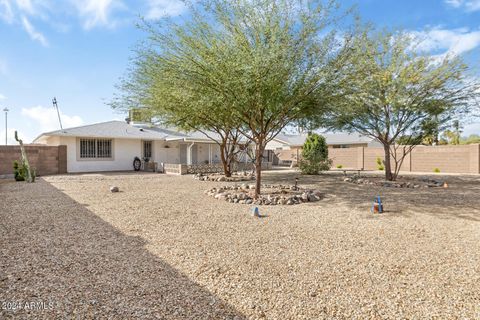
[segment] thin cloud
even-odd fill
[[[6,96],[0,93],[0,101],[6,100],[8,98]]]
[[[153,20],[161,18],[167,16],[177,16],[185,12],[187,8],[183,2],[178,0],[147,0],[147,5],[148,9],[147,13],[145,17],[148,19]]]
[[[0,0],[0,19],[10,24],[13,23],[14,19],[14,15],[11,4],[10,3],[8,0]]]
[[[460,8],[466,10],[464,11],[472,12],[480,10],[480,0],[445,0],[445,3],[450,6],[456,8]]]
[[[54,108],[48,108],[41,106],[38,106],[30,108],[22,108],[21,114],[26,117],[34,121],[35,128],[38,133],[42,132],[46,132],[60,129],[57,114]],[[70,116],[60,112],[62,124],[64,128],[80,126],[84,123],[83,119],[79,116]]]
[[[19,9],[23,12],[33,15],[36,13],[36,9],[34,7],[33,3],[29,0],[16,0],[17,5]]]
[[[31,38],[33,40],[40,42],[44,47],[48,47],[48,42],[44,35],[35,29],[35,28],[25,16],[22,16],[22,24],[24,28]]]
[[[15,128],[8,128],[7,131],[7,141],[8,145],[18,145],[18,143],[15,139],[14,136],[16,130],[17,132],[18,138],[23,140],[24,143],[30,143],[33,139],[22,131],[18,130]],[[0,130],[0,145],[4,145],[5,143],[5,130]]]
[[[112,18],[112,12],[116,10],[123,10],[127,8],[124,3],[118,0],[91,0],[81,1],[75,0],[73,2],[79,13],[79,14],[84,21],[83,26],[87,31],[95,27],[100,26],[114,27],[116,24],[116,20]]]
[[[418,39],[420,42],[418,49],[428,52],[435,52],[440,53],[440,52],[451,55],[460,55],[476,48],[480,45],[480,30],[470,30],[466,28],[456,29],[449,29],[436,28],[426,31],[415,31],[411,32],[412,36]]]

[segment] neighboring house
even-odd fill
[[[200,132],[187,133],[160,127],[145,123],[129,123],[122,121],[111,121],[44,133],[35,139],[32,143],[50,145],[54,146],[61,145],[67,145],[67,173],[80,172],[120,171],[133,169],[132,165],[135,157],[148,158],[159,165],[166,164],[172,165],[183,164],[187,165],[204,164],[215,164],[221,162],[219,145]],[[216,138],[215,133],[209,133],[210,137]]]
[[[289,134],[281,134],[278,135],[271,141],[267,144],[266,149],[275,154],[273,158],[273,164],[295,164],[300,156],[306,139],[308,135],[306,134],[299,134],[295,135]],[[367,147],[376,147],[381,146],[380,144],[371,138],[354,133],[350,134],[344,133],[327,134],[321,133],[326,139],[327,144],[329,148],[344,148]]]

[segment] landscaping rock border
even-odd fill
[[[246,172],[237,173],[233,173],[231,177],[227,177],[226,178],[224,174],[215,173],[211,174],[194,174],[193,178],[200,181],[207,181],[228,182],[234,182],[251,181],[255,180],[255,176],[252,173],[244,171]]]
[[[385,180],[377,181],[373,181],[367,178],[362,177],[358,176],[354,176],[350,177],[346,177],[342,181],[361,185],[373,185],[382,187],[399,188],[414,188],[414,189],[423,187],[426,188],[443,187],[446,182],[427,178],[422,178],[417,181],[405,182],[406,181],[401,182],[397,181],[383,181]]]
[[[242,184],[241,186],[229,186],[215,187],[204,192],[206,194],[215,198],[215,199],[222,200],[232,203],[263,205],[292,205],[310,202],[316,202],[322,199],[323,195],[320,191],[300,188],[296,188],[295,186],[271,185],[262,185],[263,192],[258,199],[254,199],[254,195],[255,185]]]

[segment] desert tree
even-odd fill
[[[190,6],[189,18],[182,22],[164,22],[146,26],[149,35],[146,47],[137,51],[137,57],[133,62],[132,70],[120,87],[126,96],[119,100],[138,104],[151,109],[165,122],[194,130],[211,130],[226,136],[233,134],[245,137],[253,143],[255,150],[256,196],[260,194],[262,158],[266,145],[286,126],[296,120],[305,117],[312,108],[321,109],[332,96],[332,83],[342,66],[343,48],[348,42],[346,38],[339,40],[334,30],[336,25],[345,14],[334,1],[303,0],[205,0]]]
[[[341,68],[345,50],[341,50],[348,44],[347,38],[340,41],[332,30],[343,14],[334,2],[290,0],[238,0],[234,1],[215,1],[214,15],[219,22],[225,41],[217,64],[222,84],[217,87],[231,108],[234,121],[242,125],[238,128],[242,134],[255,144],[255,152],[256,196],[260,195],[263,152],[267,144],[271,140],[288,125],[307,116],[313,108],[322,109],[332,97],[332,84]]]
[[[135,109],[148,117],[153,117],[157,122],[187,131],[199,131],[218,145],[220,150],[220,156],[225,176],[231,176],[236,156],[250,144],[241,134],[231,114],[230,106],[226,104],[222,96],[213,84],[221,80],[215,73],[217,58],[215,50],[221,41],[213,27],[203,20],[199,12],[194,11],[193,20],[181,25],[176,24],[167,18],[152,24],[142,20],[139,27],[147,33],[147,39],[138,45],[127,74],[117,86],[119,92],[110,104],[114,109],[125,110]]]
[[[385,158],[384,163],[385,176],[387,180],[396,180],[405,157],[428,136],[438,135],[438,127],[471,113],[478,107],[479,85],[468,75],[469,67],[457,56],[431,56],[419,50],[418,40],[404,32],[391,33],[386,31],[378,32],[367,31],[357,35],[353,46],[350,64],[343,76],[350,85],[343,93],[343,99],[337,100],[338,104],[332,104],[328,117],[328,127],[338,130],[355,131],[363,135],[372,137],[383,145]]]

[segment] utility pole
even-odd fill
[[[9,109],[6,107],[2,110],[5,112],[5,145],[9,144],[8,143],[8,113]]]
[[[56,109],[59,122],[61,130],[62,131],[63,131],[63,127],[61,121],[61,117],[60,117],[57,101],[55,96],[52,100],[53,106]]]

